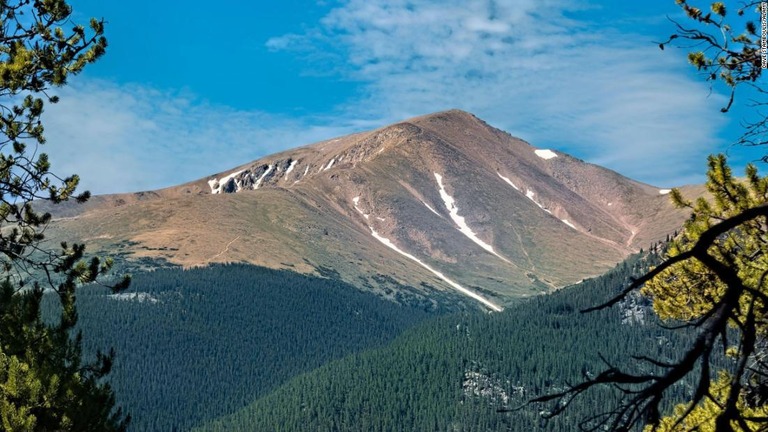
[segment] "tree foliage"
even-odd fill
[[[701,197],[694,203],[685,200],[677,190],[671,196],[679,206],[691,208],[693,212],[682,233],[670,246],[668,256],[673,259],[694,248],[704,234],[723,221],[743,220],[738,226],[719,235],[709,244],[706,254],[696,258],[682,261],[668,267],[649,282],[642,291],[653,298],[654,308],[663,319],[682,321],[702,328],[708,341],[690,353],[697,355],[704,367],[699,379],[698,389],[687,409],[672,416],[681,419],[696,408],[699,415],[705,410],[719,430],[756,430],[751,425],[768,422],[768,367],[764,360],[768,332],[768,284],[768,242],[766,222],[768,211],[768,177],[760,177],[755,166],[748,165],[744,182],[734,178],[723,156],[710,157],[707,187],[713,201]],[[705,365],[715,349],[715,336],[720,336],[722,343],[719,348],[736,361],[731,373],[720,373],[713,382]],[[729,333],[728,326],[736,330]]]
[[[728,401],[733,376],[722,370],[717,379],[711,383],[709,390],[710,396],[696,405],[692,402],[680,404],[674,408],[672,415],[662,418],[656,430],[660,432],[671,432],[681,430],[696,430],[702,432],[715,432],[723,429],[718,429],[718,415],[722,412],[722,408]],[[736,407],[741,414],[743,421],[750,430],[760,430],[761,421],[751,420],[765,418],[768,414],[768,406],[749,403],[745,398],[739,397]],[[738,424],[731,425],[737,430],[742,430]],[[647,427],[645,431],[652,431],[653,427]]]
[[[727,112],[732,108],[738,90],[745,87],[753,91],[750,95],[750,103],[755,110],[755,117],[746,120],[744,134],[737,140],[737,144],[752,146],[768,144],[768,119],[761,110],[768,102],[766,89],[757,81],[762,74],[762,68],[760,32],[760,1],[750,1],[740,2],[739,7],[735,8],[735,17],[730,7],[719,1],[710,3],[708,8],[691,5],[688,0],[675,0],[689,19],[685,24],[672,20],[677,30],[666,40],[658,45],[663,49],[672,43],[693,50],[688,53],[688,61],[705,75],[706,79],[714,85],[723,85],[730,96],[727,104],[721,108],[721,112]],[[763,160],[768,161],[768,155]]]
[[[624,395],[611,410],[591,416],[589,429],[627,430],[646,423],[646,430],[680,431],[709,430],[721,432],[767,430],[768,421],[768,313],[768,178],[759,176],[756,166],[747,166],[745,181],[734,178],[724,156],[710,156],[707,185],[710,196],[689,202],[675,189],[671,196],[676,205],[693,210],[682,233],[670,243],[666,260],[656,268],[632,283],[611,301],[589,310],[601,309],[615,304],[637,289],[653,299],[654,309],[660,317],[680,327],[693,328],[699,333],[694,342],[683,348],[681,358],[673,363],[643,356],[638,361],[661,368],[660,372],[639,374],[614,367],[558,393],[540,397],[539,401],[557,401],[553,414],[561,414],[575,397],[593,388],[608,385],[617,388]],[[751,87],[760,98],[767,92],[757,81],[761,74],[760,38],[754,19],[743,20],[743,29],[735,29],[726,20],[728,9],[723,2],[712,2],[708,11],[691,5],[685,0],[675,0],[690,20],[688,26],[675,22],[676,31],[660,48],[681,41],[694,42],[687,59],[714,84],[724,84],[729,89],[730,99],[722,111],[729,112],[738,87]],[[737,143],[750,146],[767,144],[768,118],[758,110],[765,102],[754,100],[756,120],[745,124],[744,133]],[[688,377],[696,383],[689,400],[663,416],[663,403],[677,384]],[[731,357],[733,363],[725,370],[713,371],[713,359],[719,355]],[[756,8],[761,2],[745,2],[737,12],[739,18]]]
[[[87,200],[89,193],[74,194],[79,180],[76,175],[60,178],[52,173],[47,155],[39,150],[46,141],[41,117],[45,103],[56,103],[58,98],[49,93],[52,87],[65,85],[68,78],[105,53],[104,21],[92,19],[88,28],[71,22],[72,10],[65,0],[16,0],[0,2],[0,273],[0,421],[2,429],[15,431],[48,430],[108,431],[125,429],[127,422],[119,411],[113,412],[114,401],[111,390],[101,379],[110,371],[112,355],[99,354],[93,363],[81,364],[80,335],[72,339],[70,334],[77,321],[74,290],[79,284],[93,282],[110,268],[111,262],[97,259],[84,260],[84,246],[62,244],[60,249],[47,248],[43,243],[45,227],[52,215],[34,212],[32,201],[43,199],[58,203],[72,198],[79,202]],[[60,313],[56,323],[44,323],[40,315],[40,303],[45,289],[56,292]],[[128,284],[127,279],[115,284],[115,289],[121,289]]]
[[[662,422],[676,430],[685,421],[691,422],[690,414],[700,403],[718,407],[718,411],[710,413],[719,431],[750,430],[747,420],[764,424],[768,419],[746,416],[747,409],[760,411],[768,399],[766,388],[767,364],[763,362],[766,324],[766,277],[768,273],[768,194],[768,178],[759,177],[755,168],[750,165],[746,184],[732,177],[724,156],[710,156],[707,187],[713,201],[701,197],[695,204],[685,201],[677,189],[671,194],[678,205],[693,208],[693,214],[681,233],[669,246],[667,259],[656,268],[637,279],[609,302],[586,310],[593,311],[614,305],[647,283],[642,291],[653,299],[654,310],[664,319],[673,321],[676,326],[693,328],[699,332],[694,341],[682,349],[680,359],[670,362],[648,357],[638,357],[639,362],[661,368],[656,373],[635,373],[613,366],[592,378],[559,392],[534,399],[543,402],[557,400],[551,415],[563,414],[574,397],[599,386],[611,385],[622,393],[620,401],[610,410],[593,415],[586,423],[588,430],[627,430],[646,423],[653,429],[662,419],[663,404],[682,379],[693,379],[696,383],[688,408],[676,412]],[[717,355],[734,357],[735,362],[730,375],[721,375],[720,380],[712,380],[712,364]],[[727,391],[722,381],[728,376]]]

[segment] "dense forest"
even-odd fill
[[[693,335],[683,332],[666,330],[659,326],[643,299],[637,298],[610,309],[583,315],[578,311],[607,299],[635,275],[649,267],[648,259],[634,257],[605,275],[549,295],[535,298],[497,314],[464,313],[438,317],[407,331],[388,346],[354,354],[296,378],[280,388],[233,415],[227,416],[196,430],[205,431],[255,430],[262,431],[391,431],[395,430],[442,431],[577,431],[579,422],[606,409],[616,395],[607,389],[577,399],[565,415],[546,421],[541,414],[547,411],[547,405],[529,406],[514,411],[532,397],[562,389],[567,382],[577,382],[607,368],[598,355],[603,355],[607,361],[626,364],[631,354],[646,354],[660,360],[674,358],[675,351]],[[691,386],[680,385],[677,398],[689,395]]]
[[[434,313],[426,313],[423,308],[398,305],[333,279],[304,276],[292,272],[272,270],[248,265],[219,265],[188,270],[164,269],[135,275],[131,289],[124,294],[112,295],[105,289],[85,287],[78,294],[79,327],[84,336],[84,351],[93,355],[97,349],[115,348],[116,360],[110,379],[118,401],[133,417],[130,429],[136,431],[186,430],[205,421],[233,412],[267,393],[298,374],[312,370],[330,361],[364,349],[383,345],[408,328]],[[47,316],[53,316],[51,306],[55,302],[47,302]]]
[[[97,349],[114,347],[117,355],[113,373],[108,377],[119,402],[133,417],[130,430],[385,431],[397,430],[526,431],[573,431],[578,421],[603,409],[615,395],[606,390],[576,401],[566,415],[546,422],[541,413],[550,408],[543,404],[512,411],[533,397],[552,392],[606,368],[599,355],[610,361],[625,364],[631,354],[645,354],[668,360],[691,335],[660,328],[645,299],[636,297],[618,307],[585,315],[578,311],[603,301],[658,259],[652,255],[632,258],[605,275],[554,293],[525,300],[498,314],[475,309],[458,312],[417,301],[415,305],[396,304],[329,277],[319,278],[247,265],[222,265],[186,270],[170,268],[136,274],[130,291],[116,295],[102,288],[86,287],[79,291],[78,307],[86,354],[93,357]],[[691,393],[690,386],[680,385],[679,398]],[[49,301],[46,314],[53,316]]]

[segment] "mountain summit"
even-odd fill
[[[664,191],[556,151],[536,148],[493,127],[467,112],[454,110],[418,117],[376,130],[337,138],[271,155],[233,169],[175,187],[149,192],[94,197],[86,206],[61,209],[51,229],[56,240],[84,240],[101,251],[123,254],[131,259],[151,257],[190,267],[216,262],[244,262],[308,273],[331,274],[364,289],[369,289],[396,300],[406,295],[430,299],[433,292],[451,292],[496,311],[511,298],[545,292],[604,272],[631,253],[677,230],[687,214],[674,209]]]

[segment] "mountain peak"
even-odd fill
[[[468,128],[486,128],[495,129],[477,116],[469,112],[458,109],[450,109],[420,116],[414,117],[405,121],[405,122],[429,129],[441,129],[447,126],[453,128],[461,127]]]
[[[419,116],[414,117],[405,121],[412,122],[417,122],[421,120],[452,120],[457,121],[478,120],[478,117],[471,113],[457,108],[449,109],[448,110],[440,111]]]
[[[99,197],[88,204],[93,211],[57,221],[58,232],[79,233],[97,249],[114,250],[132,258],[159,257],[188,267],[217,262],[244,262],[308,273],[329,274],[397,301],[407,295],[430,299],[435,292],[449,290],[496,311],[509,298],[541,293],[603,272],[630,254],[678,229],[685,218],[658,189],[635,182],[609,170],[549,150],[539,149],[489,125],[470,113],[454,109],[413,118],[371,131],[345,136],[274,154],[219,174],[149,194]]]

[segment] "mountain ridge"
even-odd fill
[[[418,117],[370,131],[327,140],[270,155],[211,176],[155,191],[94,197],[84,208],[69,207],[56,212],[52,238],[86,240],[99,251],[116,252],[130,258],[161,258],[186,267],[218,262],[243,262],[316,274],[331,269],[343,280],[393,299],[403,284],[422,291],[427,298],[431,290],[466,290],[499,307],[509,299],[544,292],[601,273],[633,252],[674,232],[686,217],[685,211],[674,209],[661,190],[557,151],[538,149],[463,111],[451,110]]]

